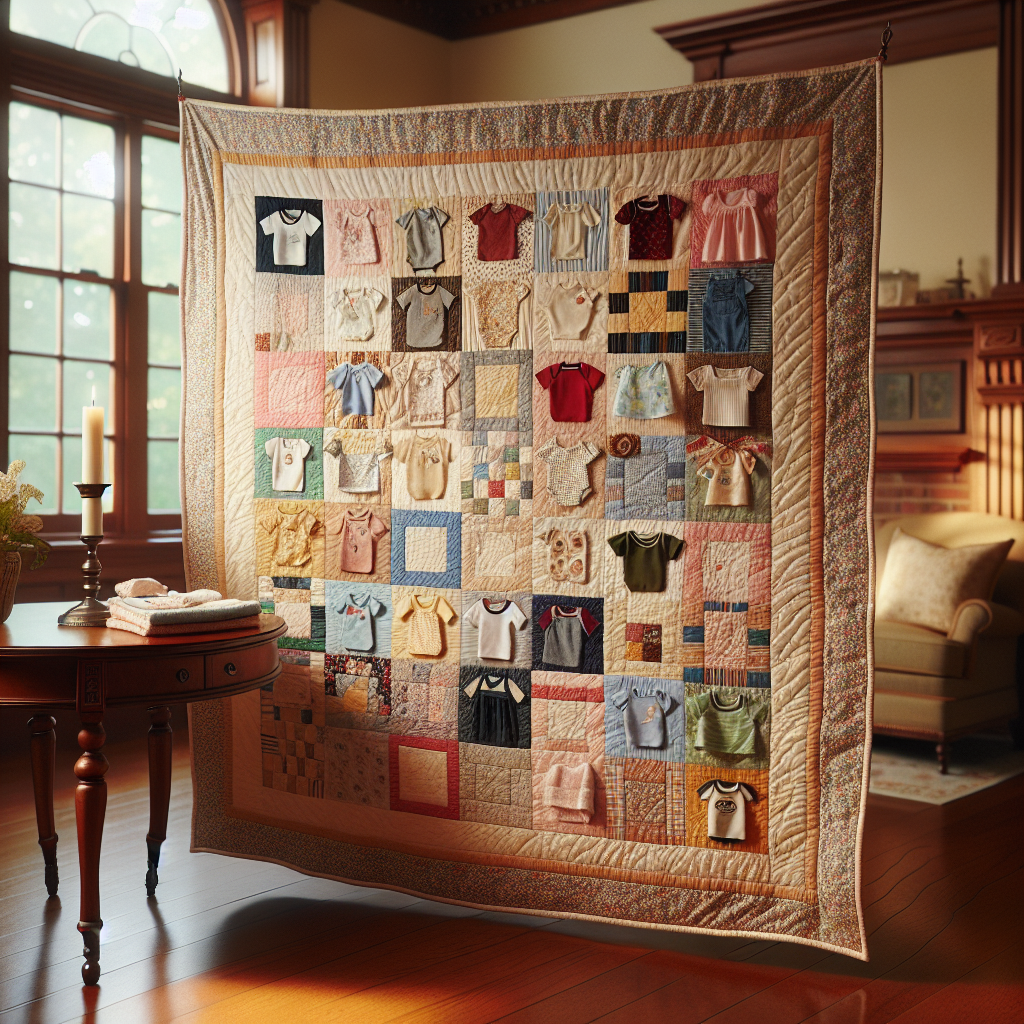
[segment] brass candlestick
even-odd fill
[[[103,534],[97,535],[84,535],[80,538],[87,548],[87,556],[82,568],[84,578],[83,587],[86,595],[81,602],[58,617],[58,624],[72,626],[103,626],[110,614],[106,605],[98,599],[102,566],[96,554],[98,545],[103,540]],[[110,485],[106,483],[76,483],[75,486],[79,491],[83,499],[102,498],[104,492]]]

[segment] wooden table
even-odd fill
[[[149,711],[150,826],[146,839],[148,851],[147,896],[155,894],[160,849],[166,835],[170,791],[172,742],[169,703],[188,703],[238,694],[273,682],[281,672],[276,639],[285,633],[284,621],[274,615],[261,615],[259,628],[190,636],[150,638],[107,628],[57,626],[57,616],[68,607],[63,603],[16,604],[8,621],[0,626],[0,706],[30,708],[34,712],[30,722],[32,768],[39,841],[43,852],[48,895],[56,895],[58,882],[53,802],[55,751],[54,710],[76,710],[82,724],[77,740],[83,752],[73,768],[78,781],[75,798],[81,886],[79,930],[84,942],[82,977],[87,985],[96,985],[100,975],[99,956],[100,916],[99,863],[107,795],[104,777],[109,764],[101,751],[106,739],[102,721],[107,706],[145,706]]]

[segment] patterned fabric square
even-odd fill
[[[605,777],[607,788],[607,833],[610,838],[636,842],[666,845],[683,845],[686,841],[686,809],[685,766],[680,763],[667,763],[613,757],[605,760]]]
[[[386,809],[389,802],[389,769],[388,738],[386,734],[367,731],[327,728],[326,733],[326,767],[325,796],[329,799]]]
[[[609,297],[608,348],[609,353],[661,353],[685,351],[688,322],[687,269],[665,271],[638,271],[612,274]]]
[[[390,809],[446,818],[457,818],[459,811],[458,802],[459,778],[457,741],[391,735],[389,739]]]
[[[649,454],[640,454],[624,460],[624,502],[630,509],[648,513],[644,518],[663,518],[667,516],[668,457],[666,452],[656,452]]]
[[[464,821],[472,821],[523,828],[531,828],[531,778],[530,751],[526,750],[499,748],[463,742],[460,746],[460,818]]]
[[[488,497],[495,498],[505,497],[505,482],[502,478],[501,480],[490,480],[488,484]]]

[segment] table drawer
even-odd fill
[[[224,686],[231,686],[271,674],[279,666],[279,656],[276,641],[268,641],[258,646],[206,656],[206,689],[213,689]]]
[[[106,662],[104,669],[107,700],[128,697],[140,698],[150,692],[155,696],[189,692],[203,689],[204,661],[203,656],[182,656],[162,658],[128,659]]]

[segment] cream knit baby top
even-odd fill
[[[761,372],[751,365],[733,368],[716,367],[710,364],[703,364],[686,374],[696,389],[704,393],[702,423],[709,425],[739,427],[749,426],[749,393],[756,389],[763,376]]]
[[[600,450],[589,441],[584,440],[568,448],[561,448],[554,437],[536,451],[537,457],[544,460],[548,465],[547,478],[547,490],[560,506],[578,506],[588,497],[592,490],[590,486],[587,465],[600,455]]]
[[[413,594],[396,604],[395,612],[400,620],[412,616],[409,626],[408,647],[408,654],[435,657],[442,653],[443,645],[441,623],[451,624],[455,617],[455,612],[443,597],[437,596],[425,603],[423,597]]]

